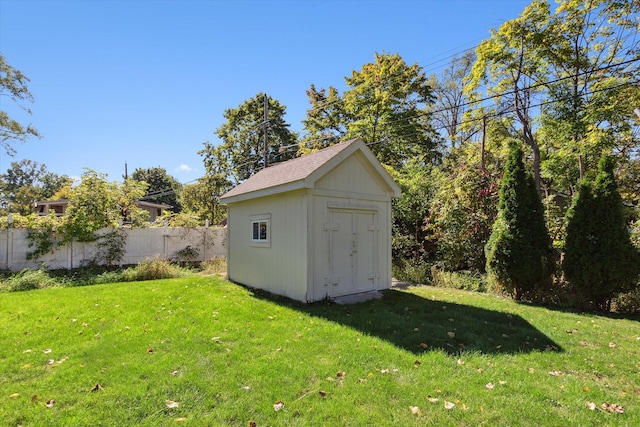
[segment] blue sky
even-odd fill
[[[490,29],[518,16],[530,1],[516,0],[311,1],[103,0],[0,0],[0,49],[7,62],[30,78],[29,88],[36,99],[29,117],[4,97],[0,108],[24,123],[32,123],[44,137],[15,145],[17,156],[10,158],[0,151],[0,171],[4,173],[13,161],[28,159],[45,164],[50,172],[79,177],[85,167],[108,175],[110,181],[121,181],[126,161],[130,174],[137,168],[163,167],[180,182],[189,183],[205,173],[199,152],[205,141],[220,143],[214,132],[224,121],[223,110],[236,107],[263,91],[287,107],[286,121],[300,133],[308,104],[305,92],[310,86],[344,88],[344,77],[373,60],[374,52],[399,53],[408,64],[419,63],[429,75],[447,65],[451,55],[472,47],[489,36]]]

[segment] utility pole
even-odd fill
[[[262,124],[263,128],[264,138],[264,168],[268,167],[268,141],[267,130],[269,125],[268,118],[268,97],[265,93],[264,100],[264,120]]]
[[[486,117],[487,116],[483,115],[482,120],[482,130],[481,151],[481,156],[480,165],[481,171],[485,172],[485,157],[486,135]]]

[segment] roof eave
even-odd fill
[[[219,201],[220,204],[226,205],[252,199],[260,198],[282,193],[306,188],[310,188],[308,182],[304,178],[299,180],[276,186],[230,196],[220,198]]]

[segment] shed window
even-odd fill
[[[252,224],[253,230],[252,236],[253,234],[252,240],[262,242],[268,240],[268,234],[269,224],[267,220],[260,221],[253,221]]]
[[[257,215],[251,215],[251,237],[252,246],[266,247],[270,247],[271,231],[270,214],[261,214]]]

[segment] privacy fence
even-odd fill
[[[206,261],[214,258],[227,256],[227,229],[222,227],[196,227],[192,228],[174,227],[155,228],[119,229],[125,236],[124,255],[117,265],[132,265],[148,259],[157,258],[179,261]],[[73,242],[64,246],[58,247],[36,260],[27,260],[27,254],[33,250],[29,246],[28,230],[8,228],[0,231],[0,268],[12,271],[19,271],[25,269],[37,269],[43,267],[49,269],[69,269],[81,267],[92,263],[105,264],[105,260],[101,258],[101,252],[96,242],[87,243]],[[102,230],[106,232],[114,230]]]

